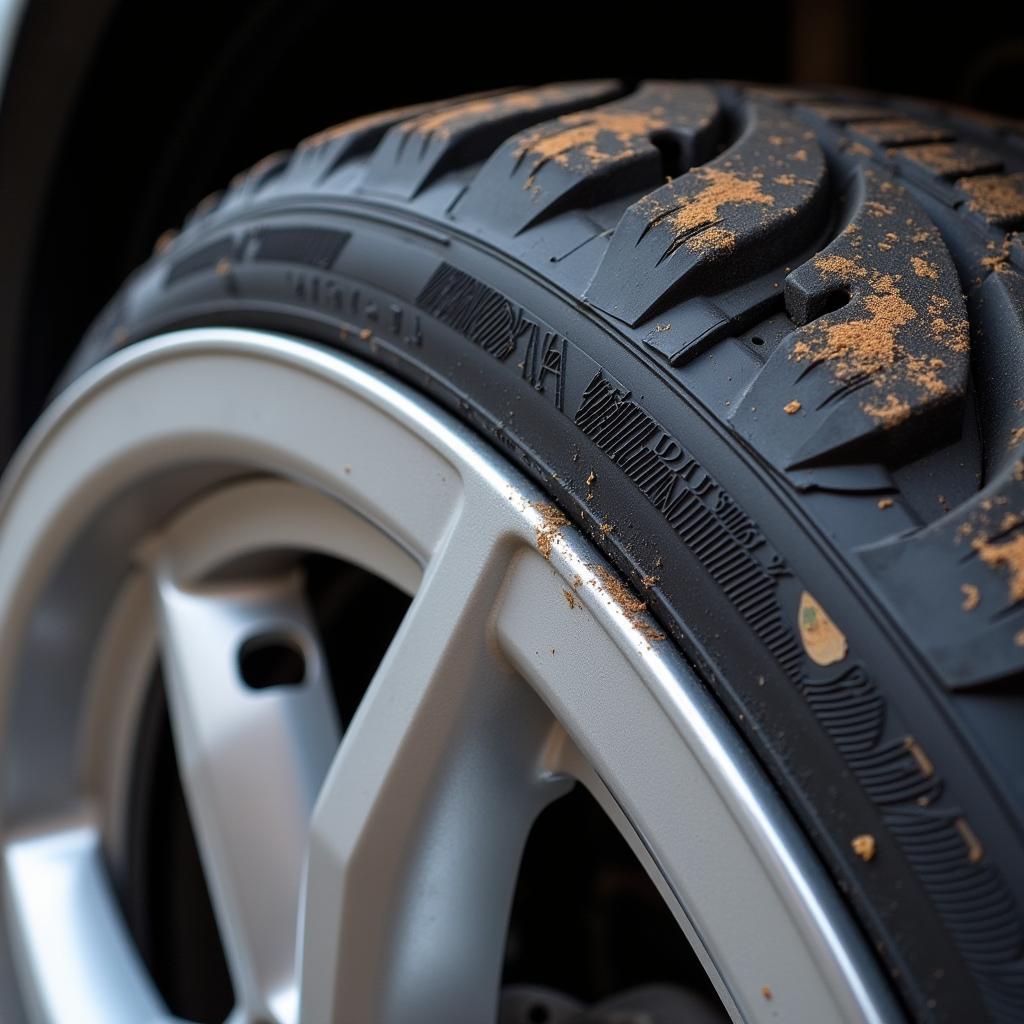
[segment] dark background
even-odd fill
[[[470,7],[295,0],[31,0],[0,118],[0,329],[0,417],[0,452],[36,416],[62,363],[95,314],[131,269],[146,258],[156,237],[240,169],[320,128],[365,111],[480,89],[580,77],[714,77],[772,82],[829,83],[936,98],[1024,119],[1024,4],[926,5],[868,0],[743,4],[719,2],[664,5],[622,4],[596,15],[596,4],[568,7],[495,1]]]

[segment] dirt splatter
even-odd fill
[[[222,192],[214,192],[207,195],[197,203],[192,212],[191,219],[199,219],[217,207],[221,200],[222,196]]]
[[[949,135],[945,129],[928,125],[912,119],[894,117],[856,125],[856,129],[858,133],[871,139],[880,144],[889,146],[917,142],[940,141]]]
[[[226,258],[222,258],[217,261],[215,268],[215,273],[221,277],[225,277],[231,274],[232,268],[231,262]]]
[[[1024,426],[1016,427],[1011,431],[1010,442],[1010,447],[1013,448],[1024,442]]]
[[[977,538],[972,542],[972,546],[981,561],[992,569],[998,566],[1005,567],[1008,573],[1009,599],[1014,603],[1024,598],[1024,532],[1009,540],[1000,543],[981,538]]]
[[[590,566],[601,585],[631,624],[635,628],[650,642],[665,640],[664,634],[653,628],[642,617],[647,610],[646,602],[634,596],[627,586],[602,565],[596,564]]]
[[[950,302],[944,295],[931,294],[926,312],[931,318],[931,333],[933,340],[954,352],[965,353],[969,348],[969,332],[967,321],[958,315],[951,325],[947,319]]]
[[[881,510],[885,510],[893,506],[893,500],[890,498],[883,498],[878,500],[877,507]]]
[[[1015,220],[1024,217],[1024,173],[1018,172],[1010,174],[994,174],[974,176],[958,179],[957,187],[969,197],[967,205],[970,210],[993,222]]]
[[[552,546],[559,536],[559,532],[562,527],[569,525],[569,521],[563,513],[554,506],[540,502],[532,502],[532,506],[539,514],[541,518],[541,523],[535,527],[536,540],[538,549],[545,559],[550,559]]]
[[[872,291],[863,297],[862,304],[867,315],[861,318],[843,321],[827,326],[822,336],[801,341],[794,348],[794,357],[799,361],[803,359],[825,359],[832,363],[839,379],[874,373],[893,365],[897,352],[896,332],[915,319],[918,313],[902,296],[892,275],[875,274],[871,283]]]
[[[564,87],[554,86],[545,88],[482,97],[424,114],[401,123],[400,130],[424,136],[432,136],[442,140],[450,139],[460,127],[480,121],[495,120],[508,114],[537,110],[549,103],[563,101],[568,97],[568,91]]]
[[[379,112],[355,118],[329,127],[301,141],[297,148],[301,150],[313,148],[331,141],[371,129],[397,122],[417,115],[423,112],[423,105],[412,105]]]
[[[783,408],[785,413],[789,415],[793,415],[800,410],[802,406],[800,401],[794,399],[787,403]]]
[[[648,137],[669,127],[668,119],[646,112],[606,108],[566,115],[556,120],[557,130],[551,131],[549,126],[527,133],[521,138],[513,152],[518,165],[524,158],[530,161],[524,188],[533,189],[537,175],[543,166],[552,162],[564,168],[585,172],[610,163],[624,161],[636,156],[642,146],[649,145]]]
[[[890,394],[881,402],[869,402],[862,405],[863,410],[885,428],[889,429],[903,422],[909,417],[911,410],[909,403],[898,399],[896,395]]]
[[[160,255],[167,251],[172,243],[179,233],[178,229],[170,228],[162,232],[157,238],[154,244],[153,249],[154,254]]]
[[[845,278],[858,278],[862,279],[868,277],[868,271],[854,259],[840,254],[820,254],[814,258],[814,266],[824,274],[837,276]]]
[[[939,275],[938,270],[927,258],[918,256],[911,256],[911,262],[916,276],[938,280]]]
[[[939,398],[948,392],[949,387],[943,375],[947,362],[940,357],[911,354],[899,339],[900,330],[919,318],[919,311],[907,300],[900,287],[900,275],[865,270],[858,257],[830,254],[815,258],[815,267],[825,275],[846,282],[859,279],[867,281],[870,290],[852,300],[849,310],[863,313],[831,324],[826,321],[803,330],[790,351],[793,361],[828,362],[837,383],[871,381],[879,388],[888,379],[906,378],[923,398]],[[951,304],[943,296],[933,296],[929,306],[932,339],[948,351],[959,353],[966,351],[969,344],[965,320],[958,316],[951,324],[943,315]],[[895,426],[909,416],[912,407],[906,397],[891,393],[862,403],[862,409],[886,428]]]
[[[920,145],[914,145],[902,148],[896,151],[911,160],[924,166],[938,174],[946,176],[968,173],[978,160],[973,147],[966,147],[948,143],[929,143]]]
[[[656,210],[653,219],[654,224],[667,220],[673,235],[692,252],[701,253],[714,250],[727,251],[735,245],[736,237],[734,232],[722,226],[722,209],[729,205],[751,205],[774,206],[775,198],[763,190],[760,176],[743,177],[736,173],[722,168],[703,166],[694,169],[690,174],[693,178],[702,182],[703,187],[693,194],[676,198],[668,209]]]
[[[976,863],[983,859],[984,853],[983,847],[977,836],[964,818],[958,818],[954,823],[956,828],[964,842],[967,849],[967,859],[972,863]]]
[[[588,487],[592,487],[597,478],[595,473],[592,469],[586,478],[585,482]]]
[[[847,655],[847,642],[844,634],[838,628],[815,598],[805,590],[801,595],[798,612],[798,628],[804,648],[811,660],[822,666],[830,665],[842,660]]]
[[[961,585],[961,591],[963,595],[961,606],[965,612],[969,612],[977,608],[980,602],[980,589],[975,585],[966,583]]]
[[[934,768],[933,764],[917,741],[908,736],[904,741],[904,748],[911,754],[918,766],[922,774],[926,778],[931,778],[934,774]]]
[[[576,602],[576,598],[572,591],[568,589],[563,589],[563,594],[570,609],[575,608]]]
[[[886,218],[895,215],[895,209],[890,205],[877,200],[871,200],[866,200],[863,205],[866,213],[875,218]]]
[[[870,861],[876,856],[877,846],[875,838],[870,834],[861,834],[854,837],[851,841],[851,846],[855,854],[861,859],[866,862]]]
[[[1006,236],[999,247],[995,242],[989,241],[986,246],[988,254],[980,260],[981,267],[999,273],[1003,273],[1011,270],[1011,252],[1012,240],[1010,236]]]
[[[767,985],[763,986],[761,991],[763,998],[767,1001],[771,1001],[773,998],[773,992],[770,986]]]

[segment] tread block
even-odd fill
[[[455,105],[456,101],[409,105],[354,118],[323,130],[301,141],[296,148],[292,162],[298,172],[311,176],[314,181],[319,181],[331,174],[345,160],[370,151],[378,144],[388,130],[395,125],[430,112],[445,110]]]
[[[900,148],[892,155],[900,169],[912,176],[925,179],[943,179],[951,181],[964,176],[993,173],[1002,169],[1002,159],[998,154],[977,145],[961,142],[942,142],[921,144]]]
[[[481,96],[416,115],[400,121],[389,128],[374,153],[368,177],[372,190],[411,200],[441,174],[485,159],[509,136],[535,124],[615,97],[622,89],[617,83],[610,80],[549,85],[538,88]]]
[[[954,139],[953,132],[947,128],[908,118],[890,117],[880,120],[857,124],[850,131],[874,144],[887,147],[896,147],[914,144],[945,142]]]
[[[272,185],[287,174],[292,156],[292,151],[278,151],[263,158],[247,170],[239,173],[230,181],[229,186],[222,196],[218,209],[223,213],[241,207],[253,198],[255,194]]]
[[[634,327],[701,288],[716,292],[766,271],[792,253],[811,243],[826,219],[826,168],[823,154],[811,132],[774,107],[752,103],[746,128],[735,144],[710,163],[691,170],[630,206],[617,224],[608,249],[583,298],[592,305]]]
[[[817,102],[826,103],[833,101],[833,93],[831,89],[817,90],[807,89],[796,86],[775,86],[758,83],[748,83],[740,82],[734,84],[738,85],[748,95],[754,99],[789,105],[797,103]]]
[[[597,107],[568,114],[509,138],[488,160],[459,204],[457,214],[517,233],[569,207],[590,205],[661,184],[673,167],[687,168],[708,158],[719,135],[720,110],[716,95],[705,86],[651,81],[628,97]]]
[[[860,122],[879,121],[892,118],[892,110],[882,106],[836,102],[812,102],[799,103],[800,108],[807,111],[824,120],[838,124],[848,124]]]
[[[896,466],[960,430],[957,409],[964,401],[969,369],[969,332],[965,306],[955,266],[937,229],[905,188],[873,168],[861,170],[859,206],[854,219],[830,245],[786,278],[786,310],[799,327],[782,341],[731,416],[732,426],[782,469],[870,459]]]
[[[1019,457],[1004,465],[990,485],[965,504],[932,525],[908,537],[899,537],[862,551],[862,559],[898,621],[935,666],[943,683],[953,691],[1020,677],[1024,670],[1024,463]]]
[[[1007,230],[1024,229],[1024,171],[1004,174],[993,174],[962,178],[956,184],[958,192],[964,197],[966,209],[991,225]]]

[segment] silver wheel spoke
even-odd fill
[[[433,563],[356,716],[328,776],[313,818],[303,941],[301,1019],[312,1021],[373,1021],[380,1024],[493,1020],[496,1011],[508,916],[522,847],[537,812],[565,788],[539,771],[539,755],[552,720],[530,689],[498,660],[486,630],[507,548],[490,535],[469,530],[466,513]]]
[[[156,584],[159,604],[164,674],[180,771],[213,904],[222,935],[239,1005],[251,1016],[286,1022],[295,1019],[294,972],[298,900],[310,814],[319,788],[340,736],[327,680],[297,574],[237,585],[211,586],[193,592],[178,586],[166,572],[158,570]],[[246,685],[239,672],[239,650],[247,640],[262,633],[283,634],[299,642],[306,659],[306,677],[300,684],[254,689]]]
[[[172,1024],[163,1011],[160,999],[149,978],[140,971],[139,956],[113,906],[98,835],[90,823],[77,825],[62,822],[55,828],[8,844],[4,860],[7,913],[16,916],[22,927],[20,957],[38,975],[37,1018],[46,1021],[79,1021],[83,1024]],[[57,976],[41,970],[42,965],[59,965]]]

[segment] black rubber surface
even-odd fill
[[[612,559],[703,675],[774,776],[883,959],[912,1020],[958,1022],[1024,1020],[1024,755],[1024,235],[1024,142],[1018,126],[909,100],[706,84],[651,83],[627,94],[614,82],[575,83],[388,112],[329,130],[261,163],[203,204],[112,301],[81,348],[77,370],[111,350],[170,327],[218,323],[278,329],[354,353],[412,383],[468,421],[538,481]]]

